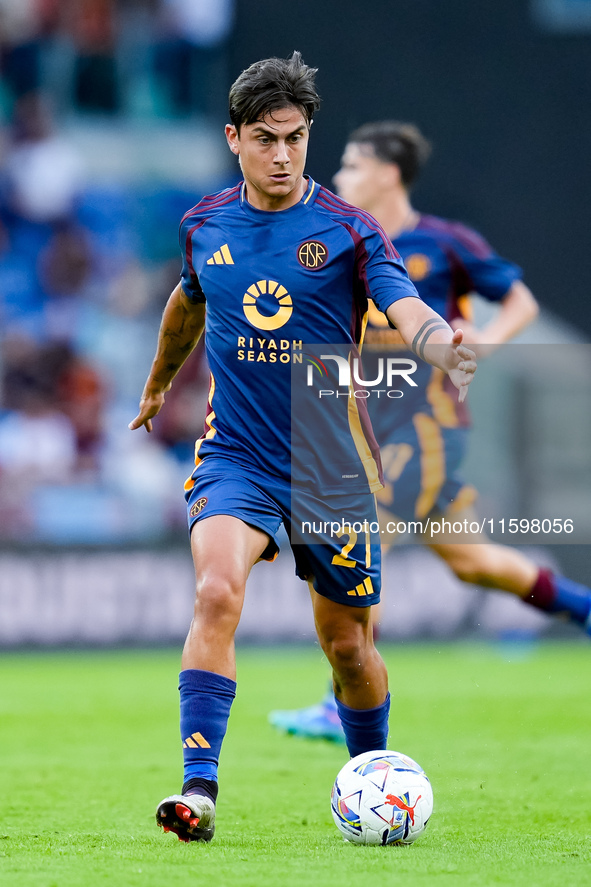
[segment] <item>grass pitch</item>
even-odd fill
[[[513,647],[441,646],[384,647],[393,697],[390,747],[407,753],[423,764],[434,786],[435,810],[426,834],[412,847],[361,847],[344,843],[332,822],[329,799],[332,782],[346,758],[344,747],[281,736],[265,720],[271,708],[298,707],[316,701],[325,688],[329,669],[317,649],[239,649],[239,690],[223,752],[216,836],[211,845],[183,844],[156,829],[153,810],[162,796],[181,789],[176,683],[179,653],[167,651],[115,653],[6,654],[0,658],[0,885],[47,887],[199,884],[208,887],[341,887],[349,885],[534,885],[591,885],[591,708],[591,646],[584,643],[544,645],[525,651]]]

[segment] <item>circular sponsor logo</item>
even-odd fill
[[[432,265],[430,259],[425,254],[413,254],[404,260],[405,265],[410,278],[414,281],[422,280],[430,273]]]
[[[207,497],[201,497],[193,504],[190,510],[190,516],[193,517],[197,516],[203,509],[207,503],[208,500]]]
[[[318,270],[325,264],[328,258],[328,249],[321,241],[309,240],[299,246],[297,253],[298,260],[302,266],[309,270]]]
[[[243,310],[248,321],[257,328],[263,330],[274,330],[283,326],[290,319],[293,309],[293,303],[290,295],[284,286],[275,281],[269,280],[261,280],[249,287],[243,298]],[[261,313],[257,304],[263,304],[270,310],[270,314]]]

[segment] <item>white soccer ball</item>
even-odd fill
[[[348,841],[361,844],[383,845],[397,843],[411,844],[423,833],[433,811],[433,795],[430,782],[420,765],[406,755],[390,750],[377,750],[361,754],[348,761],[337,776],[331,793],[331,807],[335,824]]]

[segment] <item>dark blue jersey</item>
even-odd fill
[[[481,236],[461,223],[421,214],[415,229],[402,231],[393,241],[421,298],[449,323],[459,318],[471,318],[469,295],[476,293],[493,302],[502,300],[515,281],[521,279],[521,270],[515,265],[499,256]],[[430,413],[444,426],[452,427],[468,424],[467,409],[458,403],[457,392],[441,371],[435,370],[427,364],[419,363],[419,368],[414,377],[418,384],[418,388],[406,388],[402,400],[389,402],[381,398],[368,400],[369,412],[376,437],[380,443],[389,438],[393,428],[407,421],[418,411]],[[387,344],[392,337],[386,318],[370,304],[368,341]],[[368,365],[368,378],[372,369]]]
[[[415,229],[401,232],[394,242],[422,299],[449,322],[464,315],[461,299],[471,293],[477,293],[489,301],[498,301],[502,299],[516,280],[521,278],[521,270],[515,265],[499,256],[481,236],[463,224],[427,215],[421,215]]]
[[[395,249],[377,222],[369,214],[355,209],[309,179],[305,195],[296,205],[277,213],[258,210],[246,201],[244,184],[205,198],[181,220],[180,240],[183,257],[182,287],[189,300],[207,304],[205,338],[211,381],[205,432],[196,445],[196,465],[209,454],[222,454],[244,468],[253,465],[289,479],[291,468],[292,365],[304,363],[308,343],[358,345],[362,340],[370,298],[383,312],[398,299],[418,296]],[[339,406],[335,442],[337,462],[360,465],[365,490],[380,488],[377,469],[378,452],[355,400],[352,405],[344,399]]]

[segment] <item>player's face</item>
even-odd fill
[[[306,189],[306,182],[303,176],[309,136],[309,127],[301,112],[293,105],[266,115],[261,121],[241,126],[239,134],[234,126],[226,125],[226,135],[230,148],[238,157],[245,181],[248,200],[256,208],[266,210],[283,210],[298,202]]]
[[[385,188],[391,175],[393,164],[387,164],[377,158],[374,154],[371,146],[354,143],[348,143],[341,160],[341,167],[333,178],[337,193],[342,198],[349,203],[370,213],[383,198]]]

